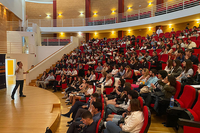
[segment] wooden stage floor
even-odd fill
[[[60,101],[58,97],[50,91],[35,87],[29,86],[24,86],[24,94],[28,97],[20,98],[19,96],[18,89],[15,95],[15,99],[13,101],[11,98],[11,94],[13,87],[14,89],[14,84],[13,77],[8,77],[10,78],[8,81],[7,89],[1,89],[0,92],[0,132],[3,133],[44,133],[46,129],[46,127],[50,127],[54,130],[58,127],[60,116]]]
[[[72,118],[60,117],[60,111],[64,113],[68,112],[70,108],[66,104],[64,98],[62,100],[63,94],[59,91],[53,94],[51,89],[47,90],[35,87],[28,86],[24,85],[24,93],[28,96],[24,98],[19,98],[18,90],[15,96],[15,100],[11,100],[10,96],[14,85],[14,77],[9,77],[8,81],[8,85],[7,89],[0,90],[0,133],[44,133],[46,128],[51,126],[55,133],[66,133],[68,129],[66,126],[67,122]],[[159,117],[152,113],[151,124],[150,128],[148,133],[177,133],[173,128],[168,128],[160,124],[165,121],[165,117]]]

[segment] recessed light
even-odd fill
[[[40,14],[39,16],[41,16]]]

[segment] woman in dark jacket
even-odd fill
[[[157,52],[155,51],[154,50],[153,55],[150,59],[149,61],[151,62],[151,65],[157,65],[158,59]]]
[[[176,59],[173,63],[173,67],[174,66],[170,72],[169,73],[169,74],[175,76],[173,77],[177,77],[182,73],[183,69],[182,69],[180,60]]]

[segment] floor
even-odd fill
[[[46,90],[37,87],[29,86],[24,86],[24,93],[28,97],[19,97],[18,89],[15,95],[15,99],[13,101],[11,98],[11,93],[15,85],[15,77],[7,77],[7,88],[5,89],[0,89],[0,132],[3,133],[44,133],[46,129],[46,127],[50,127],[52,124],[56,119],[60,113],[60,110],[54,109],[53,105],[58,104],[59,106],[60,102],[60,101],[57,96],[50,92]]]

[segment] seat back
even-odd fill
[[[200,121],[200,93],[199,93],[197,102],[195,104],[193,108],[192,109],[196,114],[195,118],[194,116],[194,121]]]
[[[183,92],[179,99],[183,104],[181,107],[184,108],[191,108],[192,105],[196,98],[196,89],[191,86],[187,85],[185,85]]]
[[[179,94],[181,90],[181,83],[178,81],[176,81],[176,92],[174,96],[175,99],[177,99]]]
[[[142,109],[144,105],[144,101],[142,97],[138,97],[139,102],[140,102],[141,107]]]
[[[144,120],[143,125],[139,133],[147,133],[151,123],[151,114],[149,108],[146,106],[144,106],[143,109]]]
[[[160,61],[167,62],[168,58],[168,54],[162,54],[161,59],[162,60]]]
[[[198,66],[197,65],[193,65],[193,72],[194,70],[193,76],[195,76],[197,69],[198,71]]]
[[[56,76],[56,81],[59,81],[61,78],[61,76],[59,75]]]
[[[111,86],[113,86],[115,81],[114,77],[110,78],[112,79],[112,83]]]
[[[100,119],[99,120],[96,127],[96,133],[100,132],[99,131],[99,126],[101,122],[102,118]]]

